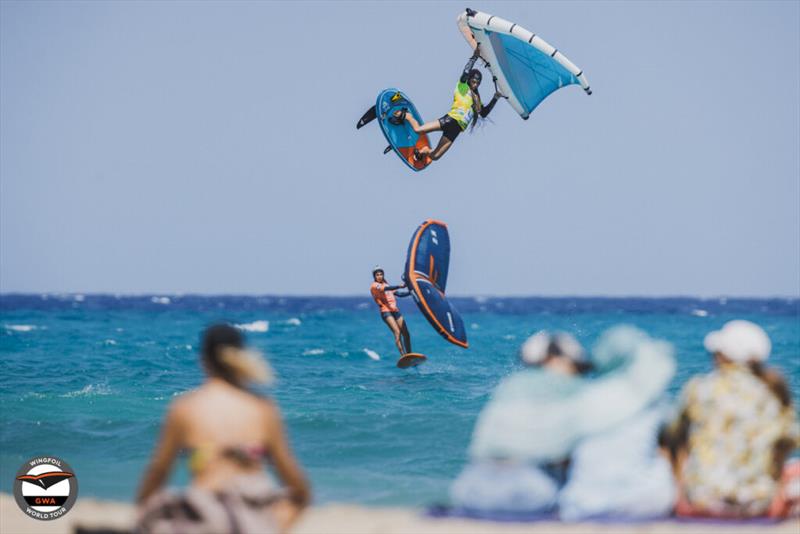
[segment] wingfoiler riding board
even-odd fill
[[[417,134],[405,120],[400,120],[394,116],[396,111],[404,110],[416,119],[419,124],[424,124],[422,118],[414,105],[403,92],[395,88],[384,89],[378,96],[375,105],[368,109],[355,126],[359,129],[377,118],[382,132],[389,144],[384,153],[393,150],[408,167],[415,171],[421,171],[431,163],[430,157],[425,157],[421,160],[417,160],[414,155],[414,149],[419,150],[430,145],[427,134]]]

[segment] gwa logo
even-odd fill
[[[70,510],[77,499],[78,489],[77,479],[73,471],[67,463],[59,458],[50,456],[32,458],[23,464],[18,471],[14,483],[14,498],[21,510],[31,517],[38,520],[51,520],[62,516]]]

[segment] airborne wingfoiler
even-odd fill
[[[440,158],[451,148],[460,133],[475,126],[480,119],[486,118],[500,98],[506,98],[514,110],[524,119],[528,119],[533,110],[549,95],[560,88],[574,84],[579,85],[590,95],[591,89],[583,72],[562,53],[538,36],[517,24],[483,12],[467,9],[457,19],[459,30],[473,49],[473,53],[462,72],[453,94],[453,102],[449,111],[439,119],[423,122],[420,114],[405,94],[397,89],[386,89],[380,93],[375,106],[369,108],[357,123],[359,129],[378,117],[383,134],[389,144],[383,153],[394,151],[409,168],[418,172]],[[495,91],[493,98],[484,105],[479,90],[483,75],[475,65],[479,57],[491,73]],[[435,148],[429,140],[428,134],[439,131],[443,132]]]

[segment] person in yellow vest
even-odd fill
[[[482,74],[480,70],[473,68],[475,63],[479,56],[479,47],[476,47],[474,53],[466,64],[455,89],[453,103],[449,112],[439,119],[427,122],[421,125],[406,109],[397,110],[392,118],[392,123],[401,124],[405,120],[417,134],[441,131],[442,135],[435,149],[427,147],[414,151],[416,160],[428,157],[435,161],[439,159],[448,151],[459,134],[469,127],[474,127],[479,117],[483,118],[487,117],[502,94],[496,91],[490,102],[483,106],[478,89],[482,80]]]

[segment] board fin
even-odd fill
[[[383,153],[384,155],[389,153],[392,149],[393,148],[392,145],[388,145],[384,150]]]
[[[356,128],[359,129],[377,118],[377,114],[376,111],[375,106],[371,106],[358,121]]]

